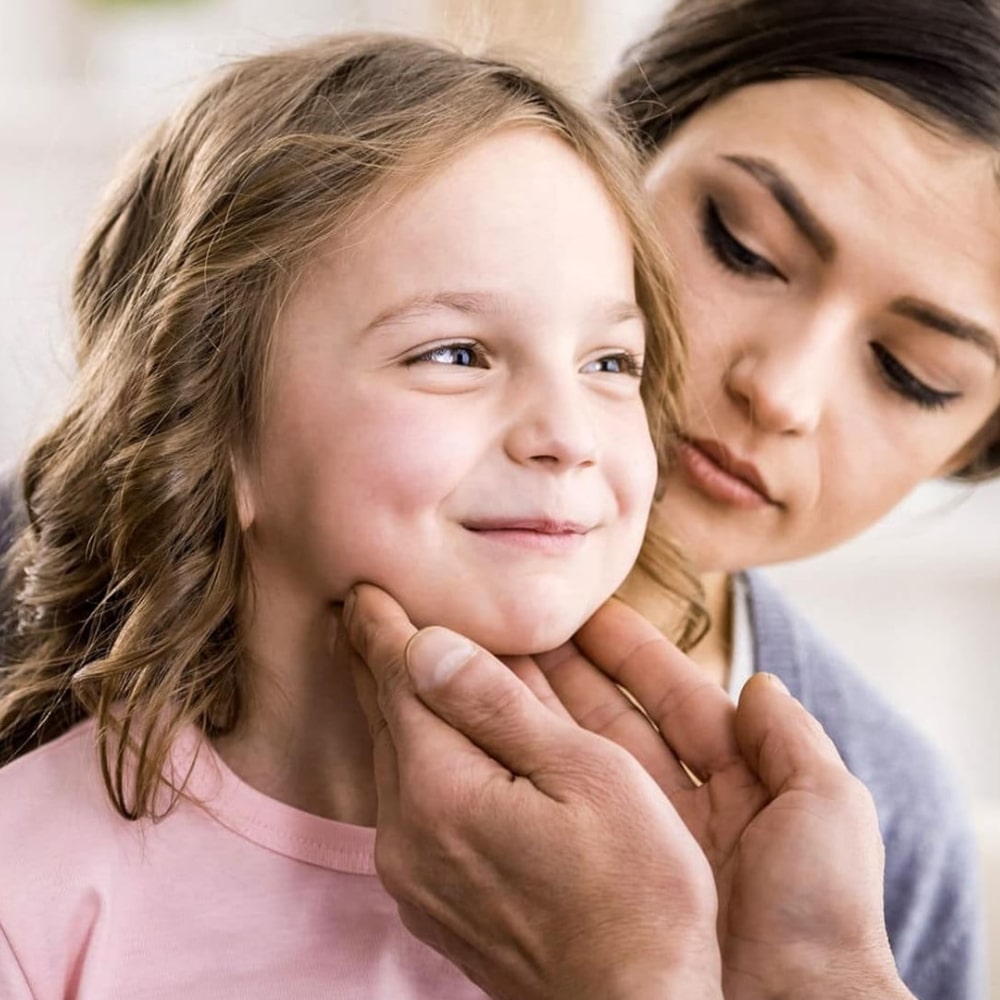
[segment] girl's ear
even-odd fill
[[[233,476],[233,480],[238,519],[241,530],[245,532],[252,526],[255,520],[255,504],[253,486],[253,477],[249,471],[247,462],[243,458],[233,455],[230,460]]]

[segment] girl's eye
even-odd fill
[[[601,357],[583,366],[582,373],[596,373],[625,374],[634,377],[640,377],[642,373],[642,365],[640,359],[635,355],[625,352],[621,352]]]
[[[929,410],[943,409],[949,402],[960,397],[961,392],[951,392],[933,389],[915,376],[892,354],[880,343],[873,341],[870,345],[877,362],[882,377],[891,390],[922,408]]]
[[[767,260],[751,250],[736,238],[725,224],[714,200],[710,198],[705,201],[702,220],[702,233],[704,241],[712,254],[720,264],[728,270],[750,277],[785,279],[784,275]]]
[[[486,356],[481,347],[474,343],[454,343],[438,345],[416,356],[409,358],[406,362],[407,366],[422,363],[426,363],[449,366],[488,368]]]

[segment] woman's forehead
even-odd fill
[[[997,150],[971,138],[967,140],[943,124],[939,127],[909,108],[902,96],[898,103],[867,88],[862,84],[840,79],[815,77],[755,83],[729,92],[699,109],[678,127],[661,149],[661,154],[695,139],[700,146],[710,147],[715,143],[738,141],[762,147],[777,146],[806,161],[814,151],[822,163],[834,150],[858,160],[880,153],[897,154],[880,157],[887,164],[915,152],[946,169],[957,162],[983,164],[996,163]]]
[[[646,184],[655,194],[682,184],[682,199],[713,183],[725,185],[766,206],[772,200],[777,210],[799,217],[800,229],[818,229],[843,257],[871,255],[873,265],[891,265],[917,281],[931,280],[952,286],[948,294],[981,303],[983,310],[1000,316],[1000,301],[996,301],[1000,272],[1000,186],[997,182],[997,153],[983,144],[945,135],[883,99],[844,81],[809,79],[758,84],[737,90],[693,115],[650,163]]]

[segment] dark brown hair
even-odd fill
[[[847,79],[916,117],[935,130],[1000,151],[1000,4],[995,0],[679,0],[653,32],[627,52],[609,87],[607,103],[633,134],[643,154],[650,158],[697,109],[739,88],[761,82],[810,77]],[[975,437],[970,452],[976,456],[953,477],[973,482],[1000,474],[1000,410]]]
[[[683,352],[665,259],[646,212],[635,154],[615,130],[516,66],[413,39],[380,34],[331,37],[232,64],[155,133],[120,176],[83,250],[74,285],[78,373],[75,397],[57,425],[30,451],[23,473],[28,523],[16,542],[9,579],[16,590],[12,664],[0,674],[0,763],[51,739],[88,715],[96,716],[104,779],[118,811],[133,818],[152,812],[167,753],[180,728],[193,724],[212,735],[232,730],[245,702],[238,615],[250,581],[235,500],[233,457],[253,454],[272,334],[279,307],[312,255],[337,229],[357,219],[381,184],[416,184],[473,144],[504,127],[530,127],[548,131],[567,143],[595,172],[628,227],[633,248],[637,297],[648,324],[643,394],[660,452],[677,426]],[[649,530],[639,560],[675,596],[697,593],[670,541]]]

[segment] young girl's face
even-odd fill
[[[888,103],[847,82],[799,79],[746,87],[696,113],[667,143],[651,166],[647,181],[663,236],[677,263],[678,294],[690,346],[690,388],[685,437],[658,510],[700,568],[730,570],[809,555],[856,534],[882,516],[922,480],[952,472],[971,457],[967,446],[1000,403],[1000,200],[994,151],[939,135]]]
[[[329,245],[285,304],[275,330],[273,363],[258,458],[239,474],[242,512],[256,585],[258,618],[280,613],[283,621],[320,621],[356,580],[377,583],[398,598],[417,624],[447,624],[501,654],[538,651],[562,643],[624,579],[640,547],[656,477],[656,460],[639,391],[645,324],[636,304],[630,236],[597,178],[563,142],[540,130],[517,127],[486,138],[415,188],[380,198],[358,226]]]

